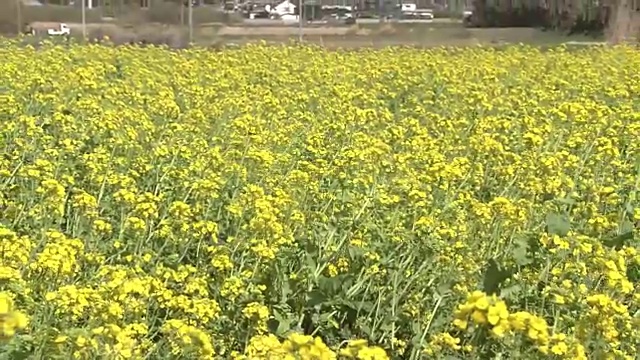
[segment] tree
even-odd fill
[[[487,9],[487,0],[473,0],[472,5],[473,3],[473,12],[472,16],[471,23],[479,27],[486,27],[487,25],[486,13]]]
[[[633,6],[633,0],[614,0],[612,4],[612,10],[609,21],[607,32],[608,41],[613,44],[616,44],[627,41],[636,36],[639,29],[640,19],[640,15]]]

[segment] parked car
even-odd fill
[[[57,29],[47,29],[47,34],[50,35],[54,36],[65,35],[70,35],[71,30],[70,29],[68,25],[64,23],[60,23],[59,28]]]
[[[432,10],[428,9],[415,9],[417,10],[409,11],[402,11],[401,15],[403,19],[424,20],[432,20],[434,19],[434,15]]]
[[[463,13],[463,24],[466,26],[470,26],[472,22],[472,18],[473,12],[470,10],[465,10]]]

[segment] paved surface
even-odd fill
[[[412,19],[402,19],[400,20],[391,20],[386,22],[393,24],[394,23],[409,24],[413,23],[418,24],[450,24],[461,23],[461,21],[456,19],[434,19],[430,20]],[[297,21],[293,22],[287,22],[277,19],[244,19],[244,24],[248,26],[273,26],[292,25],[297,24]],[[336,21],[316,21],[304,23],[306,24],[317,25],[344,25],[344,22]],[[380,22],[379,19],[357,19],[357,24],[376,24]]]
[[[399,20],[390,20],[386,22],[391,23],[426,23],[424,24],[432,23],[443,24],[448,23],[446,24],[455,23],[463,23],[459,20],[455,19],[433,19],[429,20],[425,19],[401,19]],[[357,23],[364,24],[371,24],[380,23],[379,19],[357,19]]]
[[[602,46],[607,45],[607,42],[597,41],[568,41],[563,44],[569,45],[580,46]]]

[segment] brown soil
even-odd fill
[[[91,31],[95,30],[100,29],[107,31],[116,31],[120,28],[117,24],[99,23],[87,23],[86,26],[87,31]],[[33,22],[28,25],[33,29],[40,31],[45,31],[48,29],[58,29],[61,23],[62,22]],[[82,23],[64,23],[71,29],[72,33],[81,33],[82,29]]]
[[[229,26],[221,28],[216,35],[223,36],[295,36],[299,34],[300,30],[298,27],[275,26],[253,27]],[[348,27],[303,27],[302,30],[303,35],[308,36],[343,36],[352,33],[352,30]]]

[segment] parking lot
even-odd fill
[[[394,24],[460,24],[462,21],[455,19],[431,19],[427,20],[421,19],[390,19],[383,22]],[[280,26],[289,24],[290,25],[297,25],[298,21],[292,22],[284,21],[280,19],[244,19],[243,24],[247,26]],[[318,25],[337,25],[344,24],[344,21],[336,20],[324,20],[320,21],[306,21],[305,24]],[[376,24],[380,23],[380,19],[372,18],[360,18],[356,20],[356,24]]]

